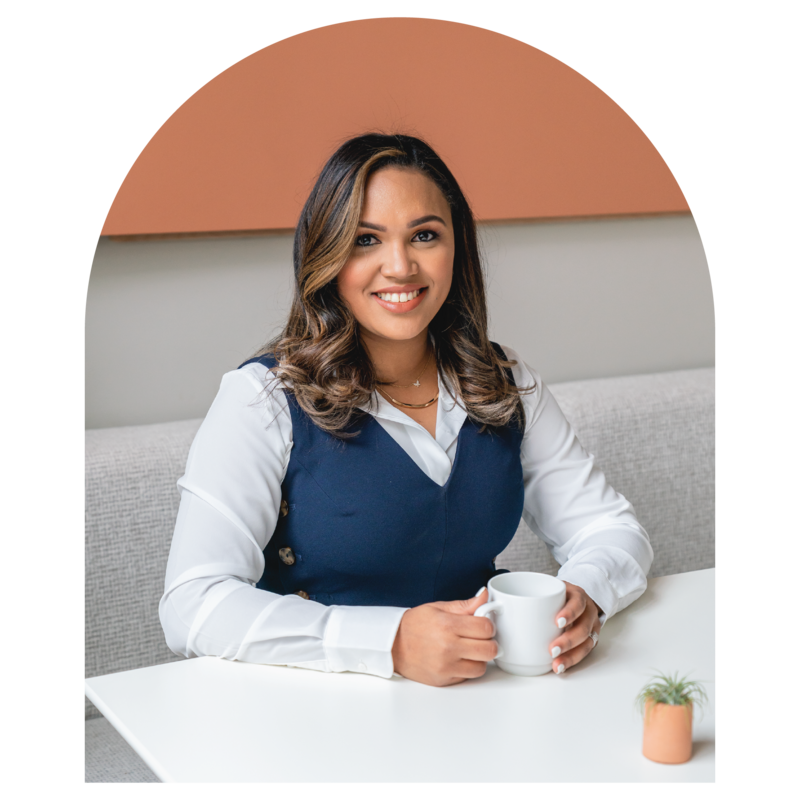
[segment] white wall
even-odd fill
[[[480,227],[486,261],[492,339],[513,346],[549,382],[710,366],[714,358],[714,323],[710,280],[701,242],[691,216],[496,225]],[[88,293],[86,325],[86,427],[101,427],[165,421],[204,416],[224,372],[234,368],[280,329],[289,304],[292,278],[290,235],[252,238],[117,242],[101,239],[96,252]]]

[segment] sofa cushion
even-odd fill
[[[167,559],[179,501],[176,483],[184,471],[189,448],[199,426],[200,419],[153,425],[91,430],[86,431],[85,628],[85,668],[87,677],[168,662],[180,658],[168,650],[158,616],[158,603],[163,593]],[[86,700],[86,717],[94,717],[100,713]]]
[[[158,778],[133,749],[104,717],[85,720],[85,782],[122,782],[129,783],[160,782]]]

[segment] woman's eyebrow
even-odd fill
[[[437,221],[446,226],[445,221],[440,217],[436,215],[430,214],[432,215],[427,215],[409,222],[407,227],[410,228],[432,221]]]
[[[439,216],[432,214],[410,221],[406,227],[411,228],[432,221],[437,221],[446,226],[446,222]],[[379,231],[384,232],[388,229],[384,226],[364,221],[359,221],[359,227],[373,229]]]

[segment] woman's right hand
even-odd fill
[[[488,596],[485,590],[472,599],[431,603],[412,608],[403,615],[392,649],[395,672],[407,678],[433,686],[445,686],[482,676],[486,670],[486,663],[497,655],[498,648],[494,639],[494,626],[488,618],[472,616],[476,609],[487,601]]]

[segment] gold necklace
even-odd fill
[[[420,379],[424,374],[429,364],[434,351],[432,347],[429,351],[428,356],[418,379],[412,384],[406,385],[402,385],[395,382],[385,382],[377,381],[377,383],[383,383],[386,385],[396,386],[398,388],[420,388]]]
[[[404,403],[393,398],[386,393],[382,389],[378,388],[379,391],[393,403],[399,406],[407,408],[422,409],[430,406],[438,400],[439,394],[438,390],[435,397],[426,403],[418,404]]]

